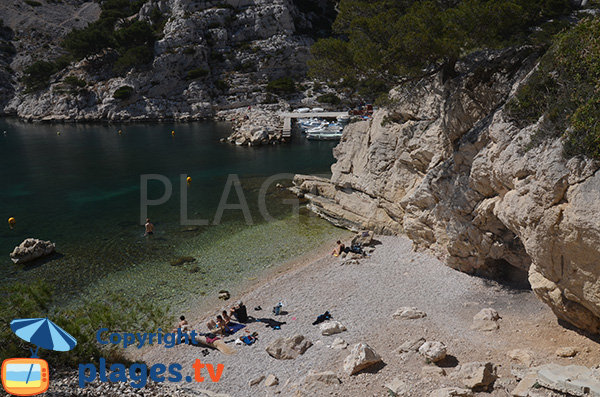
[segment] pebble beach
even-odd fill
[[[159,346],[140,351],[137,357],[149,363],[182,363],[184,376],[193,375],[191,366],[198,357],[205,363],[225,365],[219,383],[208,381],[164,385],[170,392],[162,395],[253,396],[261,395],[304,396],[388,396],[390,391],[385,386],[399,377],[405,383],[404,396],[426,396],[440,388],[460,386],[460,382],[453,374],[462,364],[477,361],[491,362],[497,367],[498,377],[491,390],[480,395],[504,396],[518,383],[510,371],[516,364],[506,353],[515,350],[527,352],[531,358],[530,366],[549,363],[595,365],[600,357],[595,342],[573,330],[561,327],[549,309],[528,290],[515,290],[492,281],[478,278],[453,270],[426,252],[414,252],[408,239],[401,237],[377,237],[375,249],[371,256],[351,264],[322,250],[310,261],[278,269],[250,290],[233,296],[227,302],[215,301],[211,309],[185,313],[196,331],[206,332],[205,322],[239,299],[247,305],[249,315],[257,319],[272,319],[282,323],[279,329],[273,329],[263,322],[251,322],[242,330],[224,339],[235,352],[228,356],[215,349],[208,349],[208,355],[201,354],[205,347],[181,345],[168,349]],[[344,361],[356,343],[367,343],[382,359],[382,363],[351,376],[344,369]],[[291,360],[277,360],[264,349],[277,339],[301,335],[313,344],[305,353]],[[417,337],[446,344],[448,356],[442,363],[433,364],[417,352],[400,353],[398,346]],[[494,308],[500,315],[499,328],[488,332],[472,329],[473,317],[483,308]],[[325,310],[348,330],[335,335],[323,336],[319,325],[311,325]],[[310,371],[333,371],[339,380],[333,384],[306,380]],[[414,319],[395,319],[393,315],[401,307],[415,308],[425,313],[425,317]],[[259,340],[251,345],[235,345],[235,339],[256,332]],[[575,358],[557,357],[556,350],[569,346],[577,351]],[[283,315],[275,316],[271,308],[283,301]],[[331,348],[338,337],[348,344],[347,348]]]

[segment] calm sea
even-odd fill
[[[333,161],[332,150],[336,143],[306,141],[302,136],[295,136],[291,144],[255,148],[239,147],[218,142],[230,133],[230,126],[224,123],[84,124],[33,124],[0,118],[0,285],[42,278],[54,286],[59,303],[76,302],[83,297],[97,297],[112,292],[181,307],[196,299],[257,275],[266,268],[292,259],[321,244],[340,231],[303,210],[296,217],[289,200],[295,198],[273,183],[266,191],[264,205],[272,219],[268,222],[260,212],[259,193],[266,179],[278,173],[327,174]],[[157,228],[153,238],[144,238],[141,222],[142,176],[152,174],[167,178],[173,193],[164,204],[147,206],[148,214]],[[53,259],[27,266],[13,264],[8,256],[14,247],[29,236],[57,243],[58,254]],[[147,197],[151,200],[161,199],[168,189],[163,182],[152,179],[147,185]],[[211,225],[202,226],[181,224],[182,192],[188,197],[185,206],[188,220],[206,219]],[[240,180],[241,190],[231,184],[220,222],[214,226],[228,181]],[[243,200],[247,202],[251,224],[237,204]],[[179,266],[171,265],[181,257],[190,257],[195,260]],[[181,174],[192,177],[192,184],[181,186]],[[18,223],[12,231],[8,226],[8,217],[14,217]],[[282,180],[283,185],[290,185],[290,180]]]

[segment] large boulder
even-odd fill
[[[344,362],[344,371],[350,375],[353,375],[367,368],[382,362],[382,358],[366,343],[358,343],[353,348],[350,354],[346,358]]]
[[[429,341],[422,344],[418,349],[419,353],[432,362],[437,362],[442,360],[447,356],[446,347],[442,342],[434,341]]]
[[[496,366],[488,362],[472,362],[461,365],[461,366],[453,376],[459,379],[465,387],[469,388],[475,391],[487,390],[490,386],[497,378],[497,371]]]
[[[345,326],[340,323],[336,321],[326,321],[320,325],[321,334],[325,336],[337,334],[343,332],[347,330]]]
[[[300,355],[305,353],[306,350],[312,346],[312,342],[306,339],[301,335],[297,335],[290,338],[278,338],[268,346],[266,348],[267,353],[274,358],[279,359],[295,359]]]
[[[471,328],[482,331],[492,331],[498,329],[499,327],[498,321],[500,317],[498,313],[495,309],[491,308],[484,308],[473,317],[473,323]]]
[[[22,242],[19,246],[16,247],[10,255],[12,261],[19,264],[28,262],[55,252],[56,246],[55,244],[49,241],[44,241],[32,238],[28,238]]]

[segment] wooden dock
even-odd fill
[[[291,138],[291,120],[294,118],[309,118],[313,117],[320,118],[336,118],[339,116],[347,116],[349,112],[309,112],[305,113],[292,112],[280,113],[280,115],[283,119],[283,132],[282,136],[287,139]]]

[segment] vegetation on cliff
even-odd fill
[[[509,103],[509,113],[518,124],[523,127],[534,123],[544,116],[538,129],[531,139],[530,147],[535,146],[547,139],[563,136],[566,157],[582,154],[592,158],[600,159],[600,102],[600,47],[597,42],[600,35],[600,17],[585,19],[572,29],[558,35],[549,51],[543,56],[537,69],[517,93],[515,99]]]
[[[139,0],[132,2],[125,0],[108,0],[102,4],[102,12],[99,19],[83,29],[76,29],[70,32],[64,39],[62,45],[68,53],[52,61],[36,61],[24,70],[24,82],[29,92],[36,91],[47,87],[50,77],[63,69],[73,61],[79,60],[87,56],[99,53],[103,50],[109,48],[115,48],[119,55],[113,66],[113,71],[117,74],[122,74],[134,67],[150,63],[154,57],[153,47],[158,31],[162,29],[162,20],[160,15],[154,17],[152,27],[148,22],[129,20],[127,18],[137,13],[146,0]]]
[[[463,0],[425,1],[405,0],[401,1],[383,0],[374,1],[358,0],[341,0],[339,7],[340,12],[333,26],[335,36],[320,40],[311,48],[315,59],[309,63],[311,76],[325,79],[342,89],[365,99],[372,100],[406,77],[420,75],[442,68],[452,76],[456,59],[482,48],[500,48],[508,45],[529,42],[541,36],[531,34],[531,28],[541,24],[551,18],[569,12],[569,0]]]

